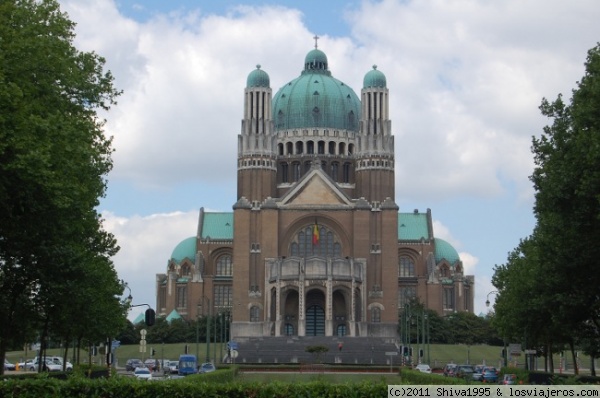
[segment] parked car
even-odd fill
[[[503,377],[502,384],[507,385],[512,385],[517,384],[517,378],[516,374],[505,374]]]
[[[483,380],[481,380],[485,383],[497,383],[498,381],[498,374],[497,370],[493,367],[486,367],[483,372]]]
[[[458,365],[455,371],[455,375],[456,377],[468,380],[472,380],[474,372],[474,367],[471,365]]]
[[[59,372],[63,370],[62,365],[60,365],[56,363],[49,358],[45,358],[42,362],[42,370],[44,371],[55,372]],[[38,371],[38,358],[37,358],[33,360],[33,361],[29,366],[28,370],[33,371]]]
[[[474,372],[472,376],[472,379],[475,381],[483,381],[483,372],[486,367],[483,365],[476,365],[474,368]]]
[[[156,371],[157,369],[158,360],[151,358],[149,358],[144,361],[144,366],[151,371]]]
[[[126,371],[131,372],[135,370],[136,368],[140,367],[144,367],[144,363],[139,359],[128,359],[126,362],[125,369],[126,367]]]
[[[4,363],[4,370],[7,370],[12,371],[16,370],[16,365],[11,363],[7,360],[5,358]]]
[[[147,368],[143,367],[139,367],[134,370],[134,377],[144,380],[150,380],[152,379],[152,375],[151,371]]]
[[[18,362],[18,366],[19,370],[29,370],[31,365],[33,364],[33,360],[26,360],[22,362]]]
[[[454,377],[457,365],[452,363],[448,364],[447,363],[443,369],[443,375],[447,377]]]
[[[428,364],[417,364],[419,365],[415,366],[415,370],[417,370],[424,373],[431,373],[432,370]]]
[[[63,360],[61,357],[55,356],[51,356],[53,357],[47,357],[48,360],[49,358],[52,362],[61,366],[61,370],[63,370]],[[73,365],[68,360],[64,368],[67,371],[72,371],[73,369]]]
[[[208,362],[207,363],[203,363],[200,367],[199,373],[208,373],[216,371],[216,367],[212,363]]]
[[[168,369],[165,369],[165,371],[169,371],[172,374],[176,374],[178,373],[179,365],[178,361],[170,361],[168,364]]]

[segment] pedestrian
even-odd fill
[[[338,347],[338,351],[340,351],[341,353],[343,346],[343,342],[339,342]]]

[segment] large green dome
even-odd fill
[[[273,99],[273,117],[276,130],[315,128],[325,128],[358,131],[360,116],[360,100],[351,87],[332,77],[328,67],[326,55],[321,50],[313,49],[306,55],[304,69],[299,77],[289,82],[276,93]]]
[[[445,259],[449,263],[452,265],[461,260],[458,253],[452,245],[446,241],[435,237],[435,250],[434,254],[436,263],[438,263]]]
[[[190,259],[193,262],[195,262],[196,254],[196,237],[190,237],[180,242],[175,248],[172,253],[171,258],[173,260],[178,264],[186,258]]]

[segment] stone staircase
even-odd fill
[[[315,355],[305,351],[306,347],[318,345],[326,346],[328,351],[320,355],[320,362],[328,364],[360,364],[389,365],[391,359],[393,364],[397,364],[402,359],[400,355],[390,356],[385,353],[395,352],[399,350],[395,339],[391,338],[361,337],[291,336],[287,337],[240,337],[235,340],[238,344],[238,357],[234,359],[234,363],[245,364],[255,364],[312,363],[316,361]],[[338,345],[342,344],[341,351]]]

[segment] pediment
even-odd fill
[[[296,187],[289,192],[282,198],[281,205],[288,207],[318,207],[323,206],[327,207],[336,206],[352,206],[351,202],[348,198],[321,169],[313,169],[303,177]]]

